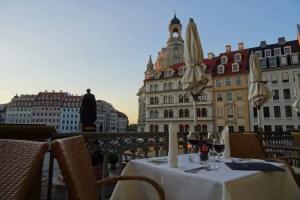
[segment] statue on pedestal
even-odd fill
[[[94,95],[89,92],[92,90],[88,89],[87,88],[87,92],[83,97],[80,109],[80,118],[82,125],[82,131],[85,132],[95,132],[96,130],[96,125],[94,124],[97,118],[96,111],[97,106],[96,105],[96,100]]]

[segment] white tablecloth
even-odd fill
[[[187,155],[179,155],[179,168],[169,168],[167,164],[157,165],[151,163],[146,159],[134,160],[130,161],[122,173],[122,175],[137,175],[150,177],[155,180],[163,187],[165,194],[167,200],[183,200],[187,199],[192,200],[249,200],[269,200],[293,200],[300,199],[300,191],[295,182],[292,176],[287,170],[284,172],[270,172],[248,171],[242,171],[232,170],[222,163],[220,170],[210,171],[202,170],[195,174],[190,174],[183,171],[200,166],[200,164],[188,161]],[[154,189],[149,184],[138,181],[127,181],[118,183],[110,200],[156,200],[158,197]],[[283,164],[275,164],[281,166]]]

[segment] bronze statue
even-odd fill
[[[96,127],[94,123],[95,122],[97,118],[96,111],[96,100],[94,95],[90,93],[90,89],[86,89],[87,92],[83,97],[80,109],[80,118],[82,125],[82,131],[88,131],[92,132],[96,131]]]

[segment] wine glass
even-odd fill
[[[187,134],[187,139],[188,143],[192,146],[192,150],[191,151],[192,153],[196,153],[196,147],[199,143],[199,136],[197,132],[192,132],[192,130],[189,134],[188,136]],[[189,159],[193,160],[192,155],[191,155]]]
[[[220,163],[221,162],[220,159],[220,154],[224,152],[225,148],[225,144],[223,139],[219,136],[218,138],[214,138],[213,141],[213,150],[217,153],[218,159],[217,164],[217,168],[221,167],[220,166],[219,162]]]
[[[216,139],[216,133],[211,133],[210,131],[207,135],[207,137],[206,142],[205,142],[209,149],[209,157],[210,163],[209,161],[210,165],[210,168],[213,169],[215,168],[215,162],[216,164],[215,156],[216,152],[214,152],[213,145],[213,141],[215,137]]]

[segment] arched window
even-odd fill
[[[152,97],[150,97],[150,104],[154,104],[154,98]]]
[[[207,132],[207,126],[208,125],[204,124],[202,126],[202,132]]]
[[[164,96],[164,103],[167,104],[168,102],[168,97],[166,96]]]
[[[151,124],[150,127],[150,132],[154,132],[154,125]]]
[[[156,125],[154,127],[154,132],[159,132],[159,127],[160,126]]]
[[[201,111],[202,118],[203,117],[207,117],[207,109],[206,108],[202,108]]]
[[[182,124],[179,125],[179,130],[180,132],[184,132],[184,125]]]
[[[201,117],[201,109],[199,108],[198,107],[196,111],[197,113],[197,117]]]
[[[182,84],[180,80],[178,83],[178,89],[182,89]]]
[[[241,62],[241,59],[242,57],[240,53],[236,53],[238,54],[235,54],[234,58],[235,56],[235,62]]]
[[[156,109],[154,112],[154,118],[158,118],[158,111]]]
[[[227,59],[228,61],[227,55],[226,57],[225,55],[221,57],[221,64],[224,64],[222,65],[227,64]]]
[[[179,103],[183,103],[184,102],[184,98],[183,95],[179,95]]]
[[[169,112],[169,118],[173,118],[173,110],[170,109]]]
[[[174,99],[173,96],[169,96],[169,101],[170,105],[172,103],[174,103]]]
[[[184,101],[185,103],[189,102],[189,96],[188,95],[184,95]]]
[[[169,82],[169,90],[173,90],[173,83],[171,82]]]
[[[158,91],[158,84],[155,84],[155,86],[154,90],[157,91]]]
[[[165,125],[164,126],[164,132],[168,132],[168,128],[169,129],[167,124]]]
[[[219,65],[218,68],[218,74],[223,74],[225,70],[224,65]]]
[[[199,123],[197,126],[197,130],[195,131],[201,132],[201,125]]]
[[[150,118],[154,118],[153,111],[150,111]]]
[[[185,117],[189,117],[189,110],[187,109],[185,109],[184,112]]]
[[[187,124],[185,124],[184,130],[185,132],[189,132],[189,125]]]
[[[169,117],[168,114],[168,110],[164,110],[164,118],[168,118]]]
[[[154,104],[158,104],[159,103],[158,98],[159,97],[155,97],[154,100],[155,101]]]
[[[180,118],[184,117],[184,113],[183,109],[180,109],[179,112],[179,116]]]
[[[167,91],[168,89],[168,83],[164,83],[164,90]]]

